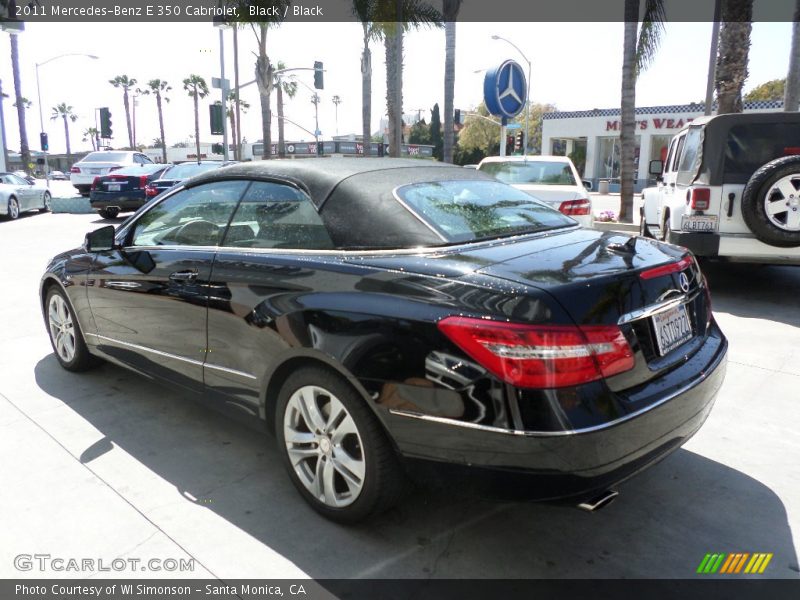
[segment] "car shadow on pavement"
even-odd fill
[[[705,262],[701,267],[709,282],[712,298],[713,310],[730,313],[741,317],[765,319],[765,305],[769,305],[768,319],[791,325],[800,328],[800,266],[775,266],[739,263]]]
[[[346,527],[326,521],[305,504],[288,479],[272,438],[216,413],[184,394],[110,364],[79,376],[62,370],[51,353],[36,364],[35,377],[39,388],[62,402],[102,434],[100,438],[73,453],[74,457],[103,475],[104,463],[99,458],[118,448],[175,488],[170,506],[153,508],[147,484],[116,470],[104,477],[123,497],[173,536],[183,501],[199,504],[286,558],[313,578],[398,577],[588,578],[690,578],[707,552],[769,552],[775,555],[764,577],[798,578],[797,559],[784,505],[768,487],[743,473],[684,449],[621,486],[619,500],[597,513],[585,513],[575,508],[486,498],[471,492],[469,486],[431,485],[417,488],[397,507],[358,526]],[[200,531],[181,532],[181,544],[189,551],[225,541],[206,537]],[[47,429],[58,440],[58,424]],[[131,458],[121,455],[114,465]]]

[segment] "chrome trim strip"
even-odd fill
[[[699,294],[702,289],[699,288],[690,294],[682,294],[675,298],[661,302],[642,308],[632,311],[621,316],[618,320],[618,324],[621,325],[637,320],[650,317],[661,312],[664,312],[676,307],[693,301]]]
[[[132,343],[126,342],[105,336],[93,333],[85,333],[90,336],[124,346],[150,353],[167,358],[178,360],[199,366],[224,372],[253,380],[258,380],[256,376],[240,371],[216,365],[211,364],[180,356]]]
[[[591,427],[566,431],[534,431],[511,429],[460,421],[445,417],[437,417],[414,412],[396,409],[390,409],[389,414],[464,428],[519,437],[562,437],[595,432],[610,428],[633,419],[670,401],[700,384],[708,378],[709,374],[714,372],[726,355],[723,351],[717,358],[715,362],[702,372],[701,376],[658,401],[639,410],[612,421]]]

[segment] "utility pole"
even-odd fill
[[[311,102],[315,107],[315,142],[317,150],[317,155],[321,154],[319,146],[319,138],[320,130],[319,132],[318,110],[318,106],[320,102],[320,96],[316,93],[314,93],[311,98]]]
[[[342,102],[340,96],[335,95],[332,97],[332,101],[335,106],[335,133],[338,138],[339,133],[338,126],[338,105]]]

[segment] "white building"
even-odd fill
[[[620,108],[545,113],[543,117],[542,142],[543,154],[570,155],[585,179],[590,180],[596,190],[600,180],[609,180],[611,192],[619,191],[620,159],[619,135],[620,125]],[[703,104],[657,106],[636,108],[636,138],[635,163],[637,167],[636,178],[636,192],[640,190],[651,182],[648,173],[649,160],[664,160],[669,142],[673,135],[693,119],[703,115]],[[782,101],[744,103],[745,112],[768,112],[783,109]]]

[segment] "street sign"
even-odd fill
[[[222,80],[221,78],[216,77],[212,77],[212,88],[218,89],[222,89],[223,85],[225,90],[230,90],[230,80],[226,78],[226,79]]]
[[[521,129],[523,124],[515,122],[511,122],[513,123],[508,123],[505,127],[510,130],[517,129]]]
[[[498,66],[487,70],[484,80],[484,101],[489,112],[493,115],[508,118],[513,118],[522,111],[525,106],[527,97],[527,84],[525,74],[521,66],[513,60],[506,60]]]

